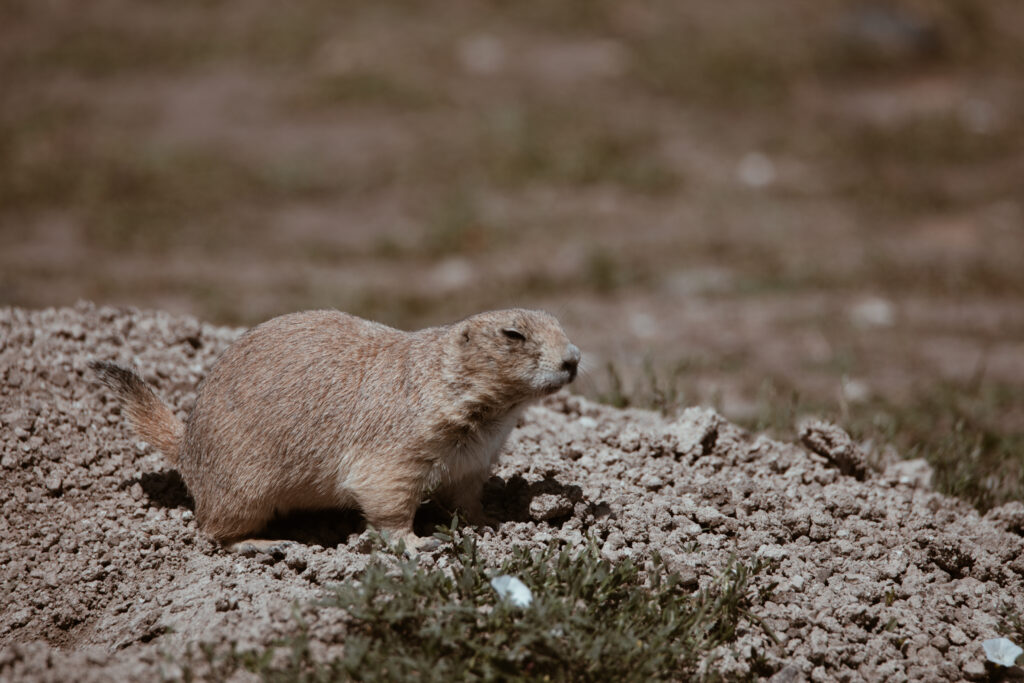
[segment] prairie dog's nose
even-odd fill
[[[573,344],[569,344],[563,355],[562,368],[568,372],[570,377],[569,381],[575,379],[581,357],[581,353],[578,347]]]

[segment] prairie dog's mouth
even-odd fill
[[[542,393],[547,394],[554,393],[570,383],[575,379],[576,373],[575,369],[562,369],[555,371],[544,372],[537,383],[538,388]]]

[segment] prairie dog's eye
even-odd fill
[[[503,328],[502,332],[505,337],[512,340],[521,341],[525,341],[525,336],[519,331],[513,328]]]

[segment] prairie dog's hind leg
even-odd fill
[[[197,500],[196,513],[201,529],[230,551],[245,554],[262,551],[270,552],[286,545],[289,541],[261,539],[256,537],[266,526],[273,516],[273,509],[263,505],[250,504],[227,497],[219,499],[216,504],[211,504],[208,497]]]

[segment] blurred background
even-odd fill
[[[297,308],[334,307],[406,329],[446,322],[483,309],[518,305],[552,310],[584,351],[587,370],[576,390],[609,403],[664,410],[704,402],[751,428],[790,433],[795,416],[810,412],[830,416],[881,451],[928,457],[936,466],[938,485],[984,508],[1024,494],[1024,4],[1018,0],[778,0],[657,0],[305,1],[235,0],[0,0],[0,306],[61,307],[79,299],[188,313],[219,324],[248,325]]]

